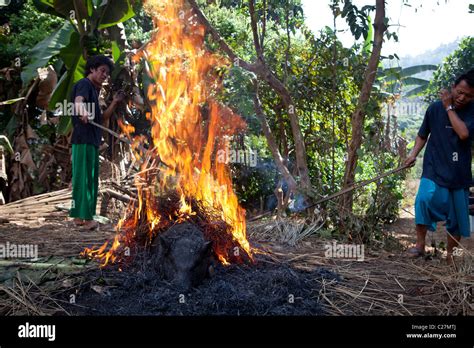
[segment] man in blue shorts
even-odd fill
[[[425,255],[425,241],[427,230],[435,232],[437,221],[446,221],[446,227],[448,232],[447,245],[447,257],[448,263],[452,261],[453,248],[457,246],[462,237],[470,237],[469,210],[468,193],[472,182],[471,165],[471,143],[474,136],[474,68],[457,78],[450,91],[444,90],[440,91],[440,100],[431,104],[427,110],[413,149],[404,164],[409,165],[414,165],[418,154],[423,148],[427,144],[423,160],[423,171],[415,203],[415,218],[417,237],[416,246],[408,251],[415,256]]]

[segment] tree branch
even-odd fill
[[[256,51],[258,59],[263,62],[264,60],[263,52],[260,43],[258,28],[255,11],[255,4],[254,0],[249,0],[249,11],[251,22],[252,33],[253,33],[254,44]]]
[[[257,81],[254,81],[255,90],[254,103],[255,111],[257,116],[260,121],[263,132],[267,140],[268,145],[272,154],[276,165],[282,175],[286,181],[288,185],[289,191],[293,192],[297,188],[297,184],[284,162],[285,161],[280,152],[275,138],[273,134],[266,118],[264,114],[260,99],[259,98],[259,86]]]
[[[266,33],[266,19],[267,5],[267,1],[265,0],[263,0],[263,11],[262,28],[262,32],[260,36],[260,45],[263,50],[264,45],[264,41]]]
[[[361,148],[363,134],[362,134],[367,105],[370,98],[371,92],[376,75],[381,53],[384,32],[388,29],[384,22],[385,18],[385,0],[376,0],[376,14],[374,24],[374,42],[372,52],[366,69],[364,73],[364,80],[356,109],[352,115],[352,138],[349,146],[348,155],[348,159],[345,170],[344,181],[343,187],[347,188],[355,181],[355,170],[357,166],[358,157],[357,152]],[[352,211],[352,193],[343,197],[342,205],[345,211]]]

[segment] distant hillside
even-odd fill
[[[409,55],[409,56],[400,57],[399,61],[395,60],[391,60],[387,66],[396,66],[398,65],[404,68],[417,65],[432,64],[438,65],[442,63],[445,58],[458,48],[460,42],[462,38],[458,38],[458,39],[450,43],[441,45],[433,50],[426,51],[421,54],[413,56]],[[415,76],[424,79],[431,79],[433,72],[428,71]]]
[[[445,57],[446,57],[458,48],[461,38],[458,38],[457,40],[447,44],[442,45],[433,50],[427,51],[419,55],[413,56],[406,56],[400,58],[400,66],[405,67],[416,65],[427,64],[441,64]]]

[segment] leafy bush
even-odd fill
[[[25,65],[29,62],[28,51],[39,42],[48,36],[62,25],[64,20],[47,14],[41,13],[34,7],[32,0],[28,0],[18,7],[18,12],[11,14],[5,25],[8,29],[0,36],[0,67],[11,66],[14,59],[18,57],[21,59],[21,66]]]
[[[438,99],[439,90],[451,87],[457,77],[468,70],[474,68],[474,37],[466,37],[461,42],[458,49],[455,51],[445,59],[443,64],[436,70],[426,93],[426,101],[432,102]]]

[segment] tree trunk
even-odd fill
[[[267,83],[281,98],[289,116],[293,139],[295,145],[296,165],[301,182],[301,188],[307,195],[311,195],[312,187],[309,175],[306,152],[303,137],[299,123],[297,111],[291,95],[285,85],[275,76],[266,63],[263,56],[263,50],[261,44],[262,41],[259,37],[257,23],[255,16],[254,3],[252,0],[249,1],[249,8],[251,20],[251,25],[254,38],[254,43],[258,58],[255,63],[249,63],[237,56],[230,46],[223,40],[201,11],[195,0],[188,0],[199,20],[206,28],[213,38],[232,61],[234,65],[254,73],[261,79]]]
[[[268,145],[272,154],[273,158],[278,169],[287,183],[288,185],[288,192],[294,192],[298,185],[288,169],[278,147],[276,140],[271,130],[267,120],[263,112],[261,104],[259,97],[258,88],[258,82],[255,82],[256,92],[254,98],[254,105],[257,117],[259,118],[263,132],[267,140]]]
[[[362,140],[362,134],[365,116],[365,110],[370,97],[371,92],[376,75],[377,69],[379,63],[384,34],[387,28],[385,24],[385,0],[376,0],[376,14],[374,24],[374,43],[368,65],[364,73],[364,80],[356,109],[351,117],[352,129],[351,139],[348,151],[348,157],[345,170],[343,188],[347,188],[353,184],[355,180],[355,171],[357,166],[358,158],[357,151],[361,148]],[[351,192],[343,196],[341,202],[341,214],[347,214],[352,212],[353,196],[353,190]]]
[[[384,147],[387,151],[390,151],[391,149],[391,104],[389,103],[387,103],[387,119],[385,127]]]

